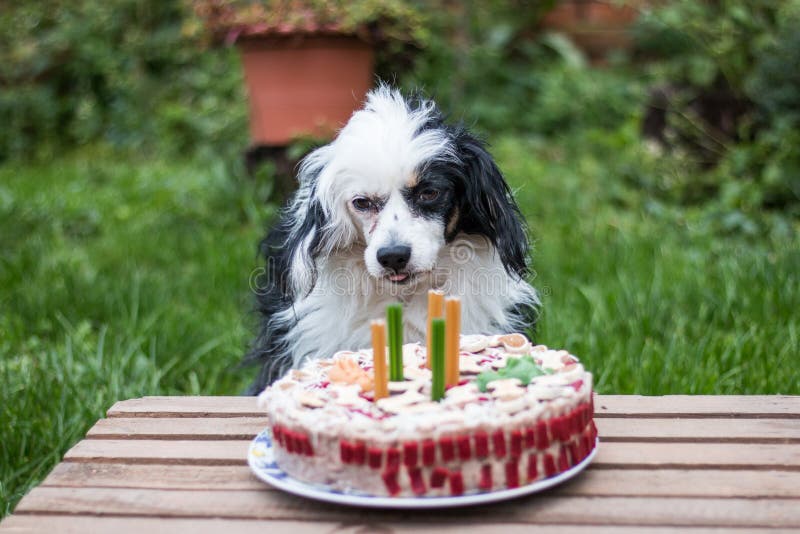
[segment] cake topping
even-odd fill
[[[364,370],[354,358],[347,356],[342,356],[335,360],[328,372],[328,378],[330,382],[340,384],[358,384],[362,392],[372,390],[374,385],[372,377],[368,371]]]

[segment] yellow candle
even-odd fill
[[[384,320],[373,320],[371,324],[373,355],[374,383],[374,401],[388,396],[388,381],[386,357],[386,324]]]
[[[446,386],[452,386],[457,385],[460,377],[459,366],[460,329],[461,325],[461,303],[459,298],[449,298],[445,300],[445,370]]]
[[[427,351],[426,366],[428,369],[432,369],[431,365],[432,359],[432,320],[436,318],[441,318],[444,313],[444,293],[437,290],[428,290],[428,312],[427,335]]]

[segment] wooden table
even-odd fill
[[[593,466],[572,481],[547,492],[499,504],[473,508],[414,512],[353,509],[314,502],[273,490],[250,475],[245,459],[249,440],[268,423],[251,397],[151,397],[118,402],[65,457],[46,479],[20,502],[14,514],[0,524],[0,534],[13,532],[82,533],[87,532],[204,533],[341,532],[404,531],[418,529],[460,532],[469,527],[489,533],[502,528],[514,532],[562,532],[625,532],[681,530],[692,526],[694,533],[734,527],[756,530],[800,528],[800,397],[598,396],[595,401],[601,445]]]

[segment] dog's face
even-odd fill
[[[286,245],[293,250],[292,274],[294,288],[302,291],[314,282],[305,273],[315,273],[317,260],[334,252],[363,251],[366,270],[375,279],[397,285],[424,280],[436,267],[443,247],[461,233],[483,235],[493,244],[509,273],[525,274],[527,241],[519,213],[504,179],[482,144],[462,128],[446,125],[432,101],[406,101],[398,92],[382,87],[369,94],[365,108],[355,113],[334,142],[311,153],[303,162],[300,174],[301,186],[292,208],[297,212],[295,226]]]
[[[405,284],[422,279],[434,269],[440,250],[449,238],[448,229],[452,232],[457,222],[456,192],[454,184],[445,177],[424,169],[394,183],[382,191],[368,190],[356,192],[349,201],[347,207],[365,245],[364,260],[368,271],[372,276],[398,284]]]

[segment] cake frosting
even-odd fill
[[[426,347],[417,343],[403,345],[403,381],[389,382],[389,396],[375,401],[372,350],[342,351],[326,359],[311,359],[298,369],[292,370],[261,393],[260,403],[268,411],[276,463],[292,477],[309,483],[324,485],[338,491],[380,496],[438,496],[493,491],[525,485],[567,470],[584,459],[596,445],[596,428],[592,419],[592,377],[576,357],[565,351],[532,344],[520,333],[497,336],[468,335],[460,337],[458,384],[449,388],[440,402],[431,401],[431,372],[426,366]]]

